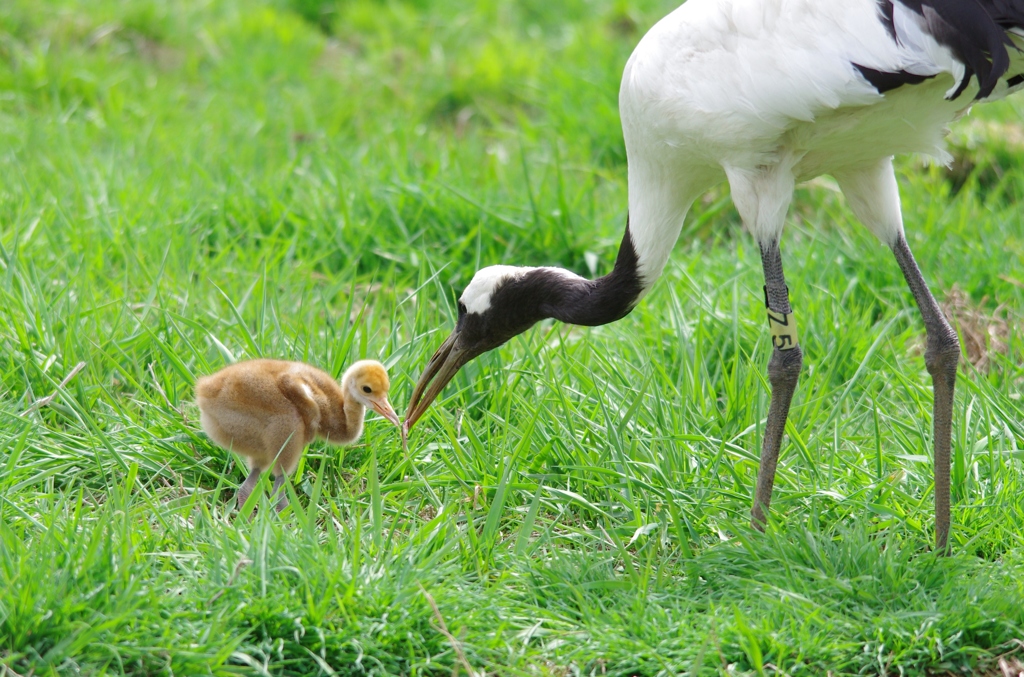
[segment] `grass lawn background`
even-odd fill
[[[100,674],[443,675],[473,671],[499,675],[826,674],[998,673],[998,661],[1024,657],[1024,225],[1024,99],[985,106],[954,127],[950,170],[906,157],[898,163],[909,242],[936,294],[957,320],[966,347],[954,409],[952,558],[932,555],[931,385],[923,363],[923,326],[890,252],[855,222],[829,178],[798,188],[782,248],[806,357],[782,452],[769,532],[761,536],[746,528],[769,394],[759,253],[721,188],[694,205],[664,277],[636,311],[620,322],[591,330],[546,323],[468,365],[414,431],[406,454],[395,429],[373,416],[359,445],[341,450],[313,444],[294,478],[293,510],[236,521],[229,504],[245,468],[201,434],[191,393],[195,378],[237,359],[266,356],[305,360],[338,374],[356,358],[381,358],[391,370],[394,405],[401,411],[426,360],[453,325],[455,297],[483,264],[560,265],[589,276],[610,270],[626,219],[625,158],[616,106],[621,67],[645,30],[673,7],[663,0],[467,1],[5,0],[0,15],[0,675]]]

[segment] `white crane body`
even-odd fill
[[[949,124],[969,110],[980,87],[973,79],[955,99],[951,98],[966,76],[964,64],[925,30],[922,17],[897,1],[893,6],[895,40],[887,27],[876,0],[690,0],[657,23],[641,40],[624,68],[619,101],[629,169],[629,215],[645,291],[660,274],[692,201],[727,178],[747,227],[760,243],[779,238],[794,184],[825,174],[837,175],[856,215],[887,245],[901,232],[898,193],[886,189],[888,206],[864,208],[878,199],[880,163],[897,154],[918,153],[948,162],[943,140]],[[884,73],[907,73],[928,79],[881,93],[856,66]],[[1013,74],[1024,73],[1024,55],[1010,47],[1011,67],[986,100],[1002,97],[1024,86],[1024,79],[1014,82]],[[1008,37],[1021,44],[1013,31]]]
[[[591,281],[559,269],[493,266],[479,270],[460,300],[457,326],[428,363],[412,395],[405,425],[408,431],[464,363],[546,318],[584,325],[604,324],[624,318],[661,275],[693,200],[717,184],[728,181],[737,211],[760,247],[765,278],[765,300],[774,350],[767,369],[772,389],[752,513],[754,526],[765,525],[786,418],[803,362],[779,244],[795,184],[827,173],[836,179],[855,215],[892,251],[921,312],[927,335],[925,363],[933,379],[936,529],[936,547],[945,552],[950,521],[950,456],[953,395],[960,349],[958,338],[929,290],[904,237],[898,187],[892,164],[894,154],[917,153],[948,161],[942,142],[949,124],[967,112],[973,103],[1000,98],[1024,87],[1024,0],[690,0],[649,29],[624,67],[619,103],[628,163],[628,223],[612,273]]]

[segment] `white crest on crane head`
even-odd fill
[[[460,301],[464,304],[468,313],[485,313],[490,307],[492,294],[498,287],[510,278],[518,278],[533,269],[529,267],[519,267],[503,265],[496,265],[479,269],[460,297]]]
[[[554,272],[569,278],[582,279],[578,275],[567,270],[555,267],[522,267],[502,265],[496,265],[479,269],[463,292],[460,301],[466,308],[467,313],[483,314],[490,309],[492,295],[500,286],[511,280],[516,280],[533,271],[542,270]]]

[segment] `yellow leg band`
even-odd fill
[[[793,313],[784,314],[767,309],[770,334],[772,338],[772,342],[775,348],[782,351],[791,350],[798,346],[798,339],[795,318]]]

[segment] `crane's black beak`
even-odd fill
[[[456,328],[432,356],[416,385],[412,394],[403,429],[403,437],[408,433],[462,366],[481,352],[458,346],[460,333]]]

